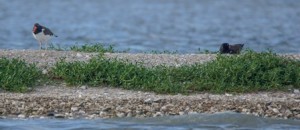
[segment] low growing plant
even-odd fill
[[[300,62],[280,57],[274,53],[270,52],[263,52],[259,53],[251,51],[247,51],[246,53],[239,55],[227,56],[229,55],[218,55],[216,60],[203,65],[199,65],[201,72],[199,76],[190,83],[189,88],[196,91],[200,91],[225,92],[245,92],[262,91],[283,90],[287,90],[287,86],[292,86],[296,88],[300,88]]]
[[[41,73],[36,67],[34,64],[28,64],[23,61],[24,60],[16,59],[11,59],[1,58],[0,61],[0,88],[9,91],[20,92],[24,92],[26,91],[35,84],[41,75]]]
[[[140,64],[123,61],[119,61],[115,59],[107,59],[99,57],[92,59],[88,62],[81,62],[79,61],[70,63],[63,60],[57,63],[53,69],[53,74],[55,78],[59,78],[64,80],[71,85],[77,85],[86,84],[94,86],[105,85],[124,88],[158,92],[159,93],[182,93],[200,91],[204,91],[217,93],[232,92],[248,92],[261,91],[286,90],[288,85],[296,88],[300,88],[300,62],[282,58],[271,52],[265,52],[259,53],[251,51],[248,51],[240,55],[218,55],[216,60],[203,64],[185,65],[178,67],[157,66],[152,68],[146,67]]]
[[[114,47],[113,45],[106,46],[102,44],[98,43],[96,44],[85,44],[81,46],[77,46],[75,45],[70,47],[70,50],[74,51],[85,52],[96,52],[103,53],[108,52],[113,53],[115,52]]]

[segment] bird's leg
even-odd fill
[[[45,45],[47,47],[45,47],[47,51],[48,46],[48,42],[46,42]]]
[[[42,49],[42,42],[39,42],[39,45],[41,51]]]

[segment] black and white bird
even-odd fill
[[[46,44],[45,47],[46,45],[46,50],[48,45],[48,40],[49,40],[53,37],[58,37],[58,36],[54,34],[51,30],[46,27],[43,26],[37,23],[35,23],[32,31],[34,38],[38,41],[40,49],[42,49],[42,44]]]

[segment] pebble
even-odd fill
[[[144,103],[152,103],[153,101],[153,99],[151,98],[146,98],[148,99],[144,100]]]
[[[185,115],[187,113],[182,111],[178,113],[180,114],[178,115]]]
[[[75,55],[80,58],[81,56],[82,58],[82,54],[78,53]]]
[[[54,117],[57,118],[65,118],[65,115],[61,114],[54,114]]]
[[[106,117],[107,116],[107,112],[102,111],[99,113],[100,117]]]
[[[117,117],[121,118],[126,116],[125,113],[121,112],[119,112],[115,115],[117,115]]]
[[[290,117],[293,113],[289,110],[288,109],[285,111],[285,115],[288,117]]]
[[[91,114],[93,115],[89,115],[87,119],[94,119],[98,116],[95,114]]]
[[[161,112],[157,112],[152,116],[155,117],[163,116],[163,113]]]
[[[79,113],[80,114],[84,114],[87,113],[83,110],[79,110],[78,114]]]
[[[46,69],[43,69],[42,71],[42,75],[43,73],[44,75],[49,73],[48,72]]]
[[[272,109],[274,113],[280,113],[278,109],[276,108],[274,108]]]
[[[128,114],[127,112],[127,117],[132,117],[132,113],[130,111]]]
[[[18,118],[24,118],[27,117],[23,114],[20,114],[19,113]]]
[[[85,86],[81,86],[80,89],[84,90],[88,88],[88,87],[84,85]]]
[[[224,94],[227,96],[234,96],[232,94],[226,93]]]
[[[74,111],[72,112],[77,111],[78,111],[79,108],[77,107],[71,107],[71,111]]]

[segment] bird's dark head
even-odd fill
[[[229,53],[230,49],[229,51],[229,46],[231,46],[227,43],[222,43],[219,51],[220,51],[221,55],[223,53]]]
[[[222,43],[222,46],[225,47],[229,47],[229,43]]]
[[[32,32],[36,34],[37,33],[41,31],[42,30],[42,26],[40,24],[36,23],[35,22]]]

